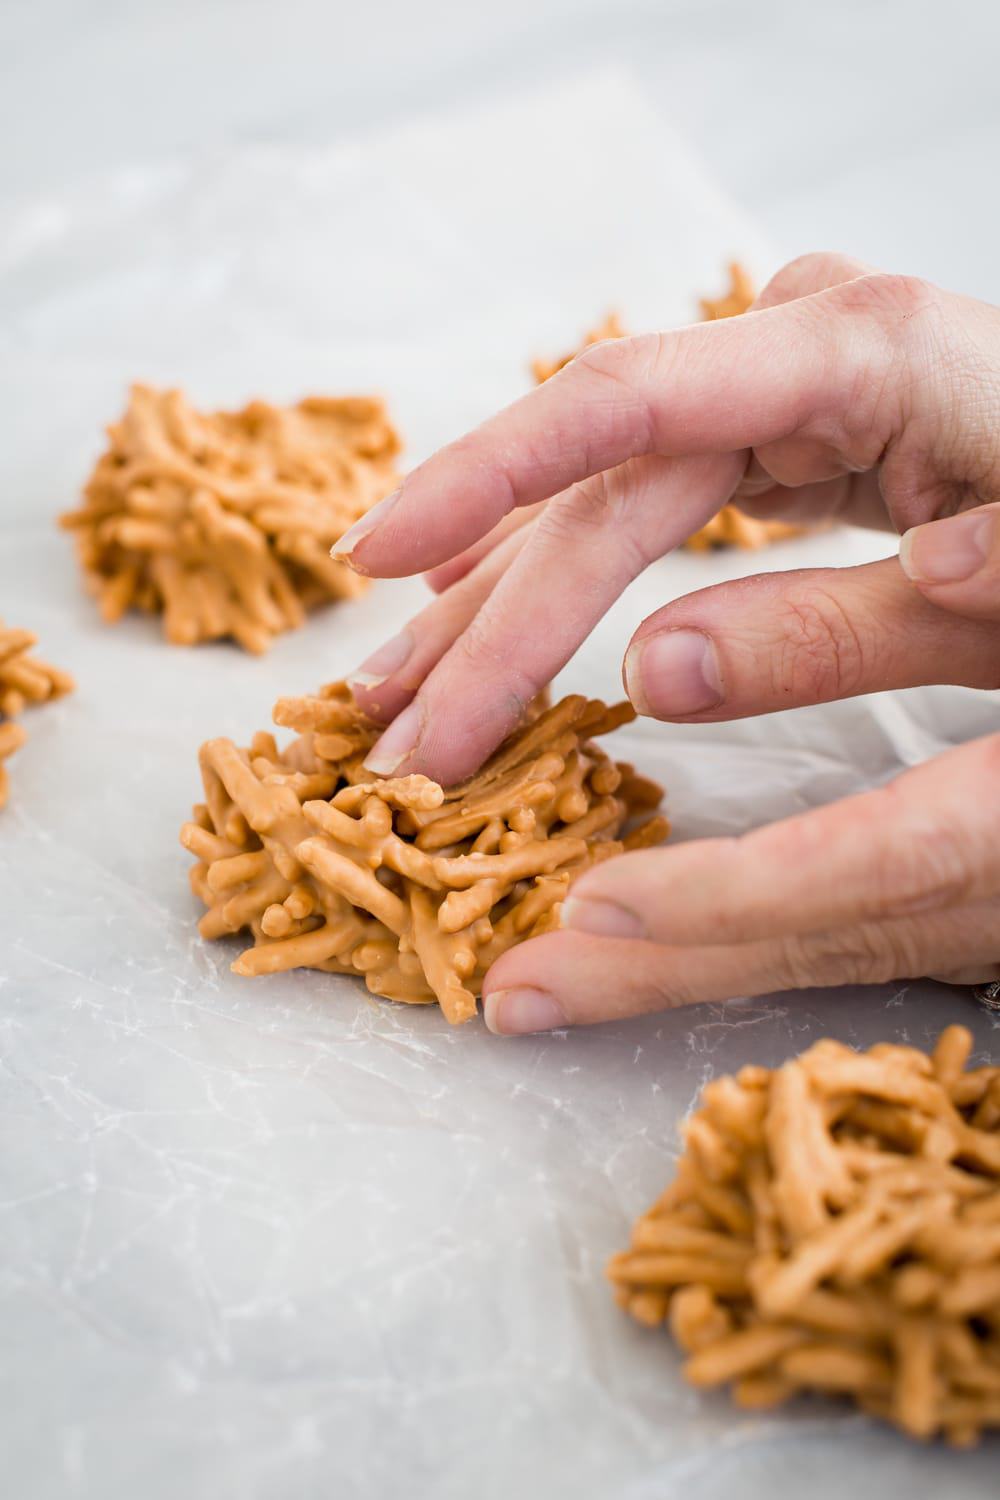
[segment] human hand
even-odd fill
[[[443,566],[443,580],[460,578],[397,638],[365,664],[354,689],[365,709],[391,724],[368,763],[382,774],[419,770],[451,783],[475,768],[519,718],[527,701],[561,668],[627,583],[651,561],[676,546],[732,496],[751,514],[804,520],[829,515],[902,529],[1000,497],[1000,312],[906,278],[873,275],[841,257],[819,256],[792,263],[767,288],[756,311],[740,318],[593,346],[546,384],[412,472],[393,501],[373,510],[338,548],[362,572],[391,577]],[[792,574],[725,585],[714,600],[721,612],[750,587],[767,589],[787,628],[799,621],[798,695],[778,686],[754,700],[727,673],[715,642],[679,625],[679,612],[707,597],[699,593],[640,625],[626,658],[626,687],[641,713],[686,720],[727,717],[888,686],[988,679],[987,663],[912,648],[909,609],[923,606],[913,590],[896,599],[902,576],[895,560],[856,575]],[[832,679],[810,683],[810,632],[826,633],[828,618],[850,612],[856,594],[871,614],[889,580],[896,618],[887,618],[876,656]],[[484,545],[533,505],[536,518],[481,555]],[[948,642],[936,610],[933,625],[916,616],[919,636]],[[823,594],[819,615],[799,597]]]
[[[631,853],[598,865],[578,879],[562,911],[562,931],[537,938],[501,956],[486,976],[483,995],[485,1021],[495,1033],[513,1034],[599,1022],[687,1004],[790,989],[934,976],[953,983],[976,984],[1000,979],[1000,735],[994,735],[938,756],[887,785],[732,839],[713,839]]]
[[[484,1014],[493,1031],[514,1033],[604,1020],[671,1006],[793,988],[910,978],[926,974],[970,985],[1000,979],[1000,733],[940,755],[883,787],[737,837],[631,853],[598,865],[575,882],[562,914],[563,930],[509,951],[492,967],[484,984]],[[747,579],[739,611],[732,609],[728,584],[680,600],[647,622],[652,642],[679,628],[693,628],[718,656],[727,703],[700,718],[741,714],[912,681],[921,658],[926,682],[945,678],[984,687],[1000,687],[1000,504],[910,530],[901,551],[908,578],[893,560],[858,569]],[[673,691],[654,665],[643,690]]]

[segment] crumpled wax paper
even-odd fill
[[[361,603],[321,613],[258,661],[224,645],[172,650],[147,618],[105,629],[79,587],[70,542],[52,522],[73,500],[131,378],[180,383],[207,405],[326,391],[384,390],[416,459],[529,386],[528,357],[565,349],[611,305],[635,328],[691,319],[695,294],[721,287],[730,254],[766,273],[769,252],[626,77],[603,72],[540,94],[328,149],[249,149],[134,170],[22,208],[0,235],[1,615],[39,632],[42,652],[78,675],[76,696],[25,716],[30,742],[12,763],[13,801],[0,818],[4,1147],[0,1155],[0,1360],[6,1484],[12,1496],[126,1497],[536,1497],[571,1500],[792,1495],[979,1496],[995,1493],[996,1441],[969,1456],[920,1450],[838,1407],[819,1403],[760,1417],[684,1387],[669,1339],[637,1329],[610,1301],[601,1266],[671,1174],[678,1123],[706,1078],[750,1060],[772,1065],[828,1032],[863,1046],[884,1037],[924,1044],[955,1018],[973,1025],[981,1051],[997,1053],[996,1025],[962,992],[925,983],[735,1001],[587,1031],[512,1042],[368,997],[359,982],[304,972],[251,983],[228,972],[239,942],[201,943],[177,832],[199,790],[195,753],[203,737],[266,727],[273,700],[348,671],[420,603],[422,583],[379,584]],[[711,728],[632,727],[618,736],[618,750],[667,783],[678,838],[739,830],[888,778],[901,767],[1000,723],[997,699],[941,689]],[[726,574],[886,555],[892,540],[839,531],[756,555],[677,556],[650,569],[564,673],[564,687],[616,696],[622,647],[637,620],[664,600]]]

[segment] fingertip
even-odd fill
[[[904,572],[914,584],[931,586],[967,583],[973,579],[1000,549],[1000,507],[989,506],[911,528],[902,537],[899,549],[899,561]]]
[[[373,535],[382,525],[401,497],[403,487],[399,487],[374,505],[345,532],[329,551],[333,560],[344,563],[358,573],[367,574],[369,570],[357,556],[358,547],[369,541]]]
[[[366,674],[357,674],[347,678],[346,683],[357,706],[366,717],[377,725],[388,725],[412,700],[413,695],[397,688],[385,678],[375,677],[365,680]]]
[[[421,713],[418,703],[414,702],[402,711],[390,724],[366,756],[364,762],[365,769],[381,777],[393,776],[400,772],[405,761],[414,754],[419,743],[422,727]]]
[[[699,630],[669,629],[634,638],[625,655],[623,673],[626,692],[639,714],[660,719],[684,718],[716,708],[724,701],[723,677],[717,650],[710,636]]]
[[[502,1035],[499,1012],[500,1003],[503,993],[502,991],[497,991],[483,997],[483,1017],[488,1030],[495,1035]]]
[[[598,936],[630,940],[642,940],[648,936],[644,922],[637,913],[615,902],[599,898],[574,895],[563,901],[560,916],[561,926],[566,929]]]
[[[386,677],[362,672],[347,675],[345,682],[357,706],[369,717],[379,718],[379,701],[377,695],[378,691],[386,681]]]
[[[504,990],[495,990],[484,996],[483,1005],[484,1020],[489,1030],[495,1035],[510,1036],[531,1034],[565,1028],[569,1023],[561,1005],[554,995],[534,988],[523,987]]]

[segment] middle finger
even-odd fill
[[[653,559],[677,545],[723,505],[743,470],[742,456],[733,454],[678,460],[652,456],[633,460],[576,486],[550,502],[532,526],[525,546],[463,633],[430,674],[411,707],[392,724],[366,759],[367,768],[383,776],[420,772],[450,786],[475,770],[518,722],[530,701],[561,669],[630,581]]]

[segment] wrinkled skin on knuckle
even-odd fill
[[[884,443],[891,434],[885,428],[900,428],[912,407],[913,393],[934,377],[937,356],[953,337],[947,294],[921,278],[890,273],[872,273],[843,284],[828,293],[834,305],[852,321],[864,326],[868,358],[858,363],[844,411],[845,428],[859,447],[867,439]]]
[[[655,974],[648,976],[642,990],[641,1005],[636,1005],[634,1009],[649,1012],[681,1008],[698,1003],[704,998],[698,991],[694,980],[671,970],[669,954],[665,952],[662,965]]]
[[[811,384],[803,385],[790,412],[786,433],[755,449],[766,470],[780,482],[795,484],[870,469],[877,465],[901,422],[900,414],[907,377],[908,353],[897,327],[886,314],[882,302],[865,289],[874,278],[866,276],[834,286],[820,294],[787,302],[781,316],[788,323],[788,335],[814,350],[815,377]]]
[[[836,289],[836,295],[844,306],[877,320],[889,328],[896,329],[916,318],[940,321],[949,295],[927,280],[913,275],[888,272],[873,272],[846,283]]]
[[[541,445],[539,463],[555,450],[580,475],[600,472],[623,453],[641,454],[655,451],[652,403],[656,386],[636,379],[634,347],[645,343],[645,339],[622,338],[586,347],[559,371],[522,400],[535,403],[536,428]]]
[[[500,629],[477,614],[453,646],[463,671],[479,682],[494,683],[507,701],[509,710],[518,714],[523,712],[542,686],[519,668],[518,663],[527,657],[532,638],[521,633],[508,622]]]
[[[816,586],[793,591],[782,600],[778,623],[778,644],[770,659],[775,697],[786,695],[796,703],[829,701],[851,695],[857,691],[864,679],[866,656],[862,633],[832,591]]]
[[[890,342],[893,357],[880,403],[892,419],[882,476],[886,502],[899,530],[950,514],[1000,495],[1000,310],[949,294],[916,277],[867,277],[863,284],[869,312]]]
[[[580,388],[581,397],[592,399],[595,381],[618,392],[619,403],[628,408],[630,424],[636,435],[632,450],[636,455],[669,451],[669,440],[660,419],[668,416],[671,390],[683,387],[694,364],[699,379],[704,379],[710,354],[705,343],[706,328],[723,325],[694,324],[665,332],[654,332],[634,338],[613,340],[587,347],[565,368],[564,374],[582,378],[587,383]],[[727,373],[727,357],[720,345],[715,361],[720,385],[724,386]]]
[[[539,546],[564,548],[572,546],[582,533],[601,531],[608,525],[609,509],[607,504],[605,478],[603,474],[595,477],[598,482],[590,481],[576,486],[548,503],[535,522],[535,535]]]
[[[581,377],[592,375],[595,379],[611,383],[632,394],[650,377],[662,378],[670,341],[661,334],[655,332],[636,336],[608,339],[585,346],[566,367]]]
[[[922,970],[916,931],[903,926],[883,926],[876,923],[860,923],[830,932],[791,935],[781,941],[781,963],[789,988],[832,987],[847,984],[883,983],[893,979],[913,977]]]
[[[893,830],[890,836],[872,841],[870,876],[878,912],[885,917],[904,916],[912,912],[955,906],[969,898],[973,877],[973,855],[967,830],[949,821],[931,807],[914,808],[905,788],[898,783],[891,783],[877,794],[884,806],[880,821]]]
[[[775,981],[776,987],[790,990],[832,986],[855,981],[857,976],[848,970],[848,962],[843,952],[839,933],[829,934],[789,934],[777,940],[778,954]]]
[[[985,348],[979,337],[969,337],[965,328],[957,323],[950,343],[936,351],[936,377],[933,390],[934,410],[928,445],[928,465],[934,474],[947,482],[940,491],[935,513],[941,516],[1000,499],[1000,319],[994,309],[983,309],[983,317],[989,316],[989,343]],[[974,335],[984,335],[984,327],[977,322]]]
[[[557,497],[544,508],[535,523],[537,546],[550,549],[554,543],[559,549],[575,549],[582,534],[589,533],[595,541],[605,537],[605,565],[633,577],[654,559],[646,543],[648,527],[643,525],[645,503],[649,497],[649,483],[641,459],[630,459],[613,469],[593,475]],[[574,593],[587,592],[588,582],[582,571],[575,571],[573,581]]]
[[[856,287],[859,297],[858,313],[878,328],[884,342],[885,354],[885,380],[874,410],[890,404],[902,421],[919,409],[921,392],[933,391],[936,402],[940,364],[956,341],[956,325],[950,313],[948,295],[932,284],[916,277],[880,274],[862,279],[846,288],[848,294]]]
[[[655,355],[659,335],[644,335],[640,337],[606,340],[584,348],[553,378],[573,387],[583,402],[608,401],[629,414],[630,423],[645,435],[644,452],[652,449],[652,422],[646,387],[651,378],[663,379],[663,372],[657,363]]]
[[[630,507],[631,493],[623,472],[628,465],[622,465],[615,469],[603,471],[576,484],[549,503],[539,515],[536,527],[538,534],[554,542],[571,544],[580,529],[604,530],[627,515]]]

